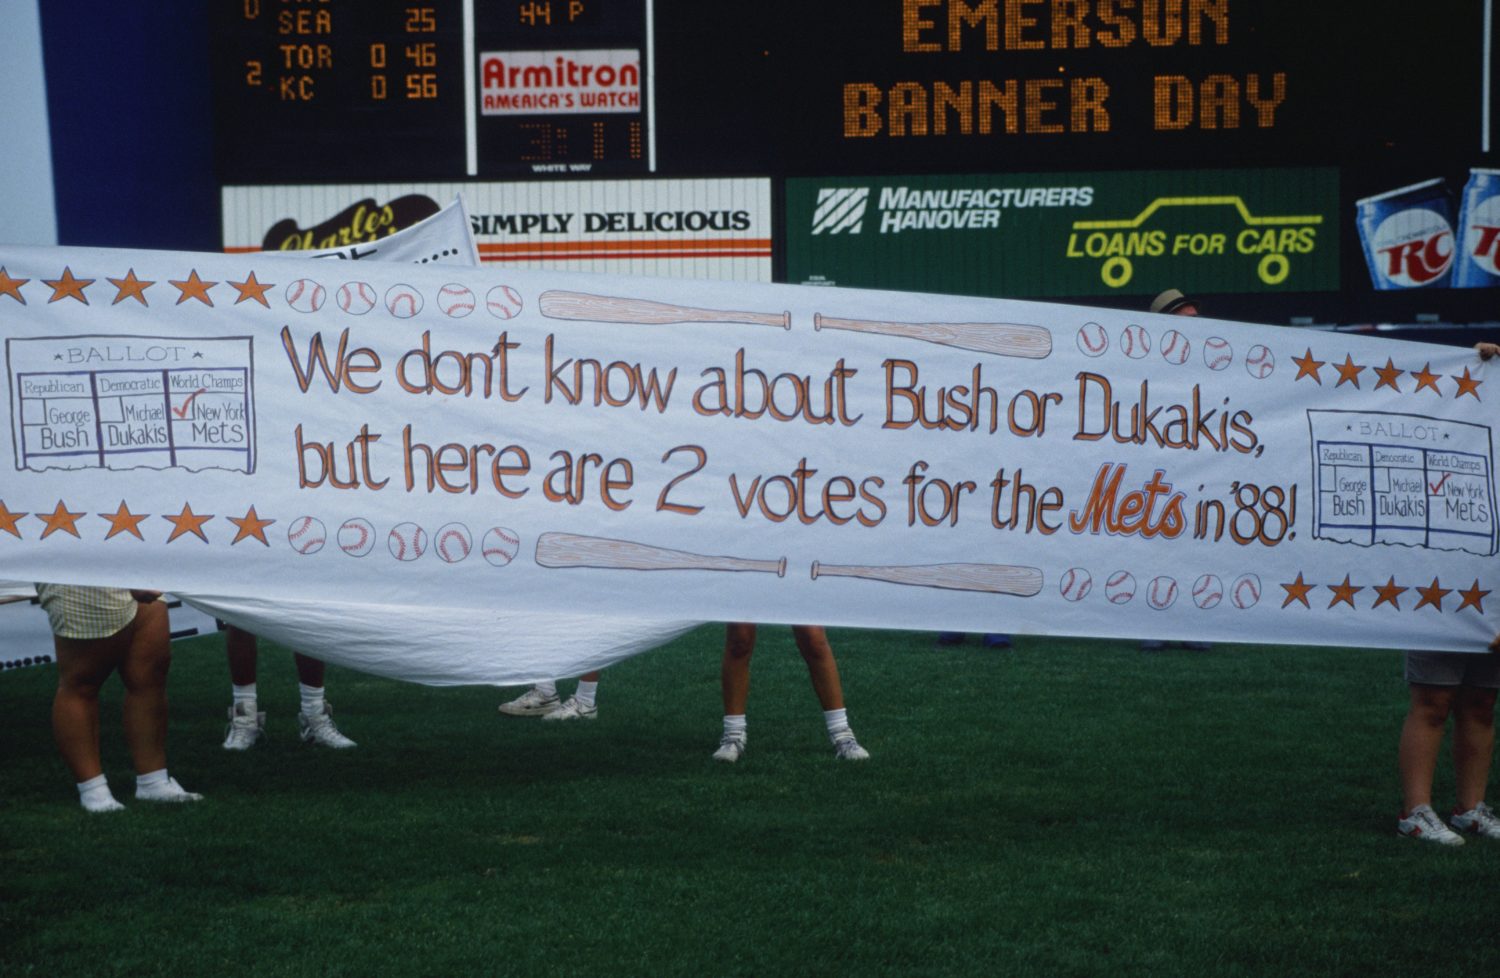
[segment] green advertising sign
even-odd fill
[[[1338,287],[1338,176],[1335,168],[1227,170],[791,179],[787,184],[787,273],[789,282],[1006,297],[1099,296],[1113,293],[1150,295],[1171,286],[1193,293],[1337,291]]]

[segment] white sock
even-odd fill
[[[555,681],[549,680],[534,684],[533,688],[538,694],[544,698],[556,698],[557,694]]]
[[[299,682],[299,690],[301,702],[301,712],[304,716],[313,717],[321,716],[324,712],[325,706],[324,687],[312,687]]]
[[[256,713],[257,697],[257,684],[253,682],[246,685],[232,685],[232,705],[238,708],[243,704],[247,704],[241,712],[247,714],[252,714]]]
[[[742,741],[747,741],[747,719],[745,714],[738,715],[725,715],[723,719],[723,732],[726,737],[733,737]]]
[[[184,790],[175,780],[170,778],[166,767],[137,777],[136,798],[140,800],[159,802],[188,802],[201,800],[203,796]]]
[[[77,783],[81,806],[90,812],[98,813],[123,810],[124,806],[114,798],[108,786],[106,777],[103,773],[86,781]]]
[[[136,779],[136,788],[138,793],[143,789],[147,789],[167,783],[169,779],[168,772],[166,768],[144,774],[138,775]]]
[[[594,708],[598,683],[597,681],[592,682],[580,681],[575,692],[575,697],[581,706]]]
[[[846,714],[846,709],[840,709],[824,711],[826,729],[831,740],[836,739],[837,735],[850,729]]]

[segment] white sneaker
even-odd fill
[[[551,711],[546,713],[542,717],[543,721],[592,720],[597,719],[598,710],[596,706],[584,706],[575,696],[569,698]]]
[[[252,708],[247,710],[243,704],[229,708],[228,715],[230,721],[223,744],[223,749],[240,751],[247,750],[257,742],[263,733],[266,714],[262,711],[256,711]]]
[[[836,758],[840,760],[868,760],[870,756],[869,752],[860,745],[851,730],[846,729],[841,731],[834,737],[833,742]]]
[[[1483,801],[1470,810],[1462,813],[1454,813],[1448,821],[1455,829],[1491,839],[1500,839],[1500,819]]]
[[[713,760],[731,763],[735,762],[746,752],[746,738],[740,735],[724,734],[721,739],[718,749],[712,754]]]
[[[1405,837],[1414,838],[1449,846],[1464,845],[1464,839],[1445,825],[1430,806],[1424,804],[1417,807],[1398,821],[1398,834]]]
[[[543,695],[534,686],[515,699],[501,704],[498,708],[501,713],[513,716],[544,716],[562,705],[556,695]]]
[[[331,705],[325,701],[322,714],[310,716],[299,712],[299,730],[302,741],[336,749],[352,748],[356,746],[356,742],[341,733],[333,722]]]
[[[189,792],[182,788],[175,778],[168,777],[165,781],[145,787],[137,786],[135,798],[140,801],[166,802],[173,803],[192,802],[202,800],[203,796],[198,793]]]

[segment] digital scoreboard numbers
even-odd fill
[[[645,69],[645,0],[425,0],[219,0],[215,44],[216,153],[220,179],[226,183],[459,179],[549,173],[644,172],[648,167]]]

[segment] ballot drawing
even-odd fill
[[[1497,553],[1497,525],[1491,430],[1485,425],[1398,413],[1308,410],[1316,494],[1314,537],[1357,545],[1394,544],[1432,549],[1459,550],[1485,556]]]
[[[86,335],[7,339],[6,360],[12,409],[15,462],[17,470],[179,468],[191,471],[215,469],[254,473],[256,462],[252,343],[249,336],[199,337]]]

